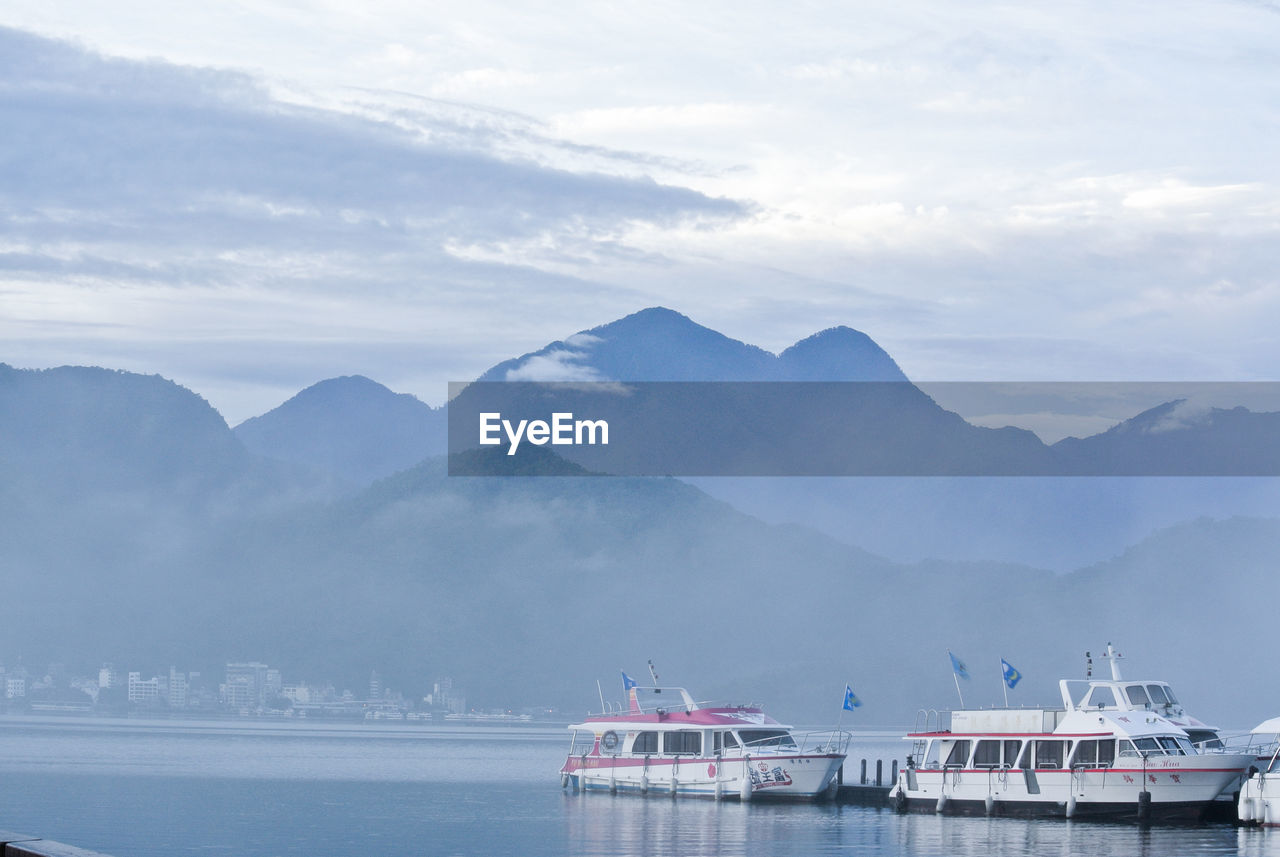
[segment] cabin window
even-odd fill
[[[1166,684],[1163,688],[1169,703],[1173,705],[1179,705],[1178,701],[1173,692],[1171,687]]]
[[[694,731],[673,731],[664,733],[664,752],[668,754],[691,754],[696,755],[701,753],[702,733]]]
[[[732,732],[715,732],[713,735],[713,752],[720,753],[718,752],[736,750],[739,746],[737,741]]]
[[[1089,740],[1079,742],[1074,759],[1074,766],[1097,767],[1108,767],[1114,762],[1115,754],[1115,742],[1111,740]]]
[[[1173,737],[1161,736],[1158,740],[1161,746],[1172,755],[1185,755],[1186,753],[1180,745],[1177,739]]]
[[[973,756],[972,767],[985,768],[996,767],[1000,765],[1001,742],[997,740],[979,740],[976,745]]]
[[[1163,688],[1158,685],[1149,685],[1147,688],[1149,696],[1152,702],[1157,705],[1164,705],[1170,702]]]
[[[749,730],[743,729],[738,732],[744,746],[749,749],[754,749],[764,747],[776,747],[795,748],[795,744],[788,732],[784,730]]]
[[[1064,754],[1063,741],[1039,740],[1035,742],[1035,764],[1037,769],[1051,768],[1060,770],[1063,766]]]
[[[1119,755],[1123,756],[1127,755],[1134,756],[1138,755],[1138,752],[1134,745],[1130,740],[1123,740],[1118,741],[1119,751]]]
[[[1005,740],[1003,743],[1003,764],[1013,768],[1016,764],[1021,746],[1021,742],[1017,740]]]
[[[1130,704],[1136,707],[1145,707],[1150,701],[1145,689],[1142,685],[1131,685],[1126,688],[1127,694]]]
[[[1104,686],[1098,686],[1093,689],[1088,701],[1087,707],[1095,707],[1099,708],[1108,707],[1116,707],[1116,700],[1112,688]]]
[[[927,747],[921,767],[930,768],[939,768],[941,742],[937,740],[930,740]]]
[[[1188,730],[1189,738],[1192,744],[1203,748],[1222,749],[1223,743],[1217,734],[1210,730]]]
[[[1155,738],[1136,738],[1133,742],[1139,752],[1143,754],[1150,752],[1157,752],[1161,749]]]
[[[952,747],[945,763],[945,767],[964,767],[968,761],[971,742],[968,740],[957,740]]]
[[[633,743],[631,752],[634,754],[656,754],[658,751],[658,732],[640,732],[636,737]]]

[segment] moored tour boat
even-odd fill
[[[889,796],[899,809],[1041,815],[1131,817],[1140,820],[1200,817],[1221,792],[1233,789],[1256,755],[1221,751],[1217,731],[1184,714],[1166,683],[1122,680],[1110,645],[1112,680],[1061,681],[1062,708],[966,710],[952,712],[949,730],[927,722],[924,729],[907,735],[913,750]]]
[[[846,732],[828,731],[798,735],[754,706],[723,706],[696,702],[683,687],[629,688],[630,708],[588,716],[584,722],[572,725],[571,749],[561,770],[562,785],[582,790],[708,797],[718,799],[816,799],[833,793],[850,736]]]
[[[1239,820],[1245,824],[1254,824],[1271,827],[1280,826],[1280,718],[1272,718],[1256,726],[1251,732],[1250,747],[1266,747],[1271,750],[1268,756],[1258,758],[1259,764],[1251,768],[1251,773],[1241,787],[1237,808]]]

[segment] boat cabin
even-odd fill
[[[630,709],[619,708],[589,717],[587,721],[572,727],[571,754],[640,758],[659,757],[695,757],[710,758],[799,752],[801,748],[788,727],[773,720],[755,706],[722,706],[695,702],[684,688],[644,688],[644,697],[638,697]]]
[[[909,763],[921,769],[971,770],[1011,769],[1024,770],[1052,769],[1107,768],[1126,758],[1138,761],[1145,757],[1196,754],[1196,750],[1185,736],[1175,734],[1151,735],[1130,738],[1110,733],[1099,733],[1095,736],[1075,735],[1068,737],[1040,734],[1032,736],[985,735],[941,733],[927,736],[916,735]]]
[[[796,750],[796,745],[789,732],[783,729],[693,729],[681,728],[658,730],[628,728],[624,734],[611,729],[601,733],[599,739],[600,753],[637,757],[662,755],[667,756],[736,756],[746,752],[755,753],[762,749],[777,749]]]
[[[1118,712],[1152,712],[1172,722],[1183,730],[1192,744],[1204,748],[1221,749],[1223,745],[1219,731],[1186,715],[1170,684],[1158,681],[1130,681],[1114,680],[1064,680],[1059,683],[1066,710]]]

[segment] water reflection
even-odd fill
[[[1236,853],[1244,857],[1280,857],[1280,829],[1246,828],[1241,828],[1236,831]]]
[[[1240,854],[1255,857],[1280,857],[1280,831],[1239,830],[1229,825],[1142,828],[1132,825],[1059,820],[947,817],[924,814],[899,815],[889,810],[850,806],[717,803],[711,801],[568,794],[564,799],[565,851],[572,854],[678,857],[685,855],[833,855],[837,854],[914,855],[1045,857],[1154,857],[1172,854],[1213,855]]]
[[[0,828],[24,830],[122,857],[172,857],[221,849],[246,857],[327,854],[375,854],[379,857],[437,857],[460,854],[519,854],[523,857],[685,857],[691,855],[822,857],[826,855],[960,857],[1108,857],[1241,854],[1250,857],[1280,857],[1280,830],[1236,829],[1228,825],[1150,828],[1080,821],[899,815],[887,809],[819,804],[718,803],[714,801],[564,792],[555,773],[564,754],[561,740],[508,740],[477,732],[455,737],[300,729],[284,734],[231,728],[142,730],[86,722],[46,729],[0,719]]]

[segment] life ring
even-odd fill
[[[607,751],[614,751],[619,745],[619,737],[615,731],[610,730],[605,732],[601,735],[600,742],[601,748]]]

